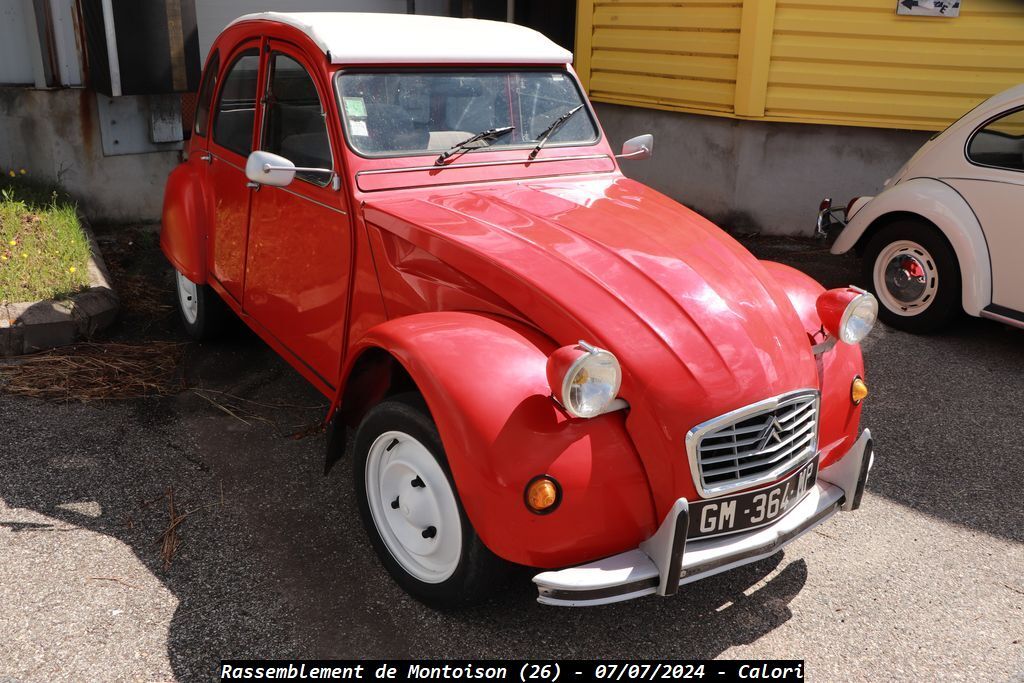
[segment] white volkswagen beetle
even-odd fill
[[[1024,328],[1024,226],[1020,215],[1024,200],[1024,84],[987,99],[921,147],[897,173],[885,182],[883,191],[875,197],[858,197],[838,209],[826,198],[819,207],[818,233],[836,238],[830,252],[840,255],[854,248],[863,258],[863,278],[880,302],[880,318],[893,327],[917,333],[935,330],[960,311]]]

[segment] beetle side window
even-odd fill
[[[259,57],[258,50],[252,49],[241,53],[231,65],[224,79],[218,98],[213,129],[213,139],[217,144],[246,157],[252,150],[252,137],[255,115]]]
[[[297,166],[329,169],[333,168],[332,157],[324,110],[313,80],[303,66],[289,56],[274,52],[271,57],[261,149],[285,157]],[[297,172],[296,177],[321,186],[329,182],[331,177],[326,174]]]
[[[208,63],[205,76],[197,103],[194,128],[194,133],[199,136],[206,136],[211,100],[216,87],[219,68],[219,52],[215,50]]]
[[[973,135],[968,145],[967,154],[970,161],[977,164],[1024,172],[1024,108],[1009,113],[986,124]]]

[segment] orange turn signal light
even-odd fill
[[[861,377],[858,376],[854,378],[851,387],[851,399],[854,404],[860,404],[869,394],[868,387]]]
[[[525,492],[525,503],[530,510],[537,514],[547,514],[553,511],[559,504],[561,497],[561,489],[557,481],[547,475],[541,475],[532,479],[527,486]]]

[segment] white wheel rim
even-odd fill
[[[879,254],[873,266],[873,284],[880,302],[889,310],[898,315],[909,317],[920,315],[932,305],[938,292],[939,284],[939,273],[932,255],[920,244],[910,240],[898,240],[887,245]]]
[[[375,525],[391,555],[413,577],[427,583],[441,583],[453,575],[461,559],[462,533],[459,510],[454,493],[442,468],[424,445],[404,432],[389,431],[380,435],[370,447],[365,468],[365,488],[369,507]]]
[[[198,318],[198,309],[197,286],[180,273],[176,271],[176,277],[179,305],[185,318],[190,324],[194,324]]]

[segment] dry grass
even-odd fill
[[[244,398],[225,392],[212,389],[195,387],[190,391],[221,412],[250,427],[257,422],[267,425],[276,432],[279,437],[285,437],[297,440],[320,433],[324,430],[323,420],[320,416],[327,408],[327,404],[311,405],[307,406],[276,402],[272,403],[262,402]],[[313,419],[302,417],[300,424],[281,424],[285,414],[297,413],[306,415],[313,414]],[[270,413],[270,417],[260,413]]]
[[[178,511],[175,503],[174,488],[168,487],[163,497],[167,500],[168,520],[168,525],[157,540],[161,545],[161,557],[164,571],[169,570],[175,554],[182,543],[178,533],[179,526],[190,516],[202,510],[214,507],[224,508],[223,486],[221,489],[219,501],[197,507],[182,513]]]
[[[42,399],[66,401],[116,400],[173,394],[184,390],[184,383],[177,370],[185,345],[174,342],[149,342],[140,344],[110,343],[85,343],[28,356],[6,364],[0,364],[0,389],[8,393]]]
[[[104,259],[120,298],[122,312],[150,322],[161,320],[174,313],[172,288],[155,277],[151,267],[149,256],[154,253],[159,254],[156,233],[133,228],[119,230],[116,234],[102,236],[98,239],[103,249]],[[159,255],[158,259],[162,265],[163,257]]]
[[[166,302],[166,292],[149,278],[138,275],[133,275],[111,268],[112,274],[122,307],[125,312],[156,319],[166,317],[174,312],[174,306]]]

